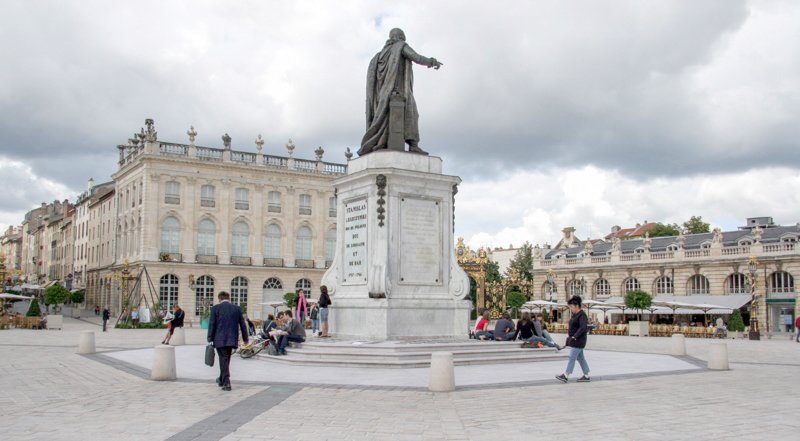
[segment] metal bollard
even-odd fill
[[[455,390],[453,354],[448,352],[433,352],[431,356],[430,378],[429,383],[429,390],[435,392],[447,392]]]

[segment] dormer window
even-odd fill
[[[634,252],[637,254],[643,254],[645,251],[645,249],[643,248],[636,248]]]
[[[667,247],[667,251],[672,251],[670,252],[678,251],[679,248],[678,245],[674,244],[672,244]]]
[[[709,242],[705,242],[701,244],[701,248],[704,249],[710,249],[711,247],[711,243]]]

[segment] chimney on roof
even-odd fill
[[[93,189],[94,185],[94,181],[92,177],[91,176],[88,180],[87,185],[87,190],[90,191]]]

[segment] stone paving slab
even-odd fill
[[[362,386],[377,386],[427,388],[430,368],[391,369],[381,368],[356,368],[305,366],[296,366],[270,361],[269,356],[246,360],[234,354],[231,365],[233,381],[276,384],[281,383]],[[681,373],[699,371],[703,368],[689,361],[668,355],[602,351],[586,351],[586,356],[594,377],[600,378],[661,373]],[[512,384],[550,380],[566,368],[566,360],[552,361],[539,361],[535,363],[517,363],[506,365],[488,364],[488,365],[455,366],[456,386],[479,386]],[[218,370],[203,364],[204,346],[196,345],[176,346],[176,362],[178,378],[183,379],[212,381],[218,375]],[[103,356],[145,369],[152,366],[153,348],[142,349],[103,352]],[[576,365],[576,376],[581,369]]]

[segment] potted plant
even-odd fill
[[[210,312],[210,307],[205,307],[202,311],[200,315],[201,323],[200,321],[201,329],[208,329],[209,324]]]
[[[70,299],[72,303],[73,307],[72,312],[73,310],[73,317],[80,318],[80,305],[85,301],[85,295],[83,290],[82,290],[71,293],[71,297]]]
[[[628,323],[628,335],[649,336],[649,322],[645,321],[641,321],[641,314],[642,310],[650,307],[652,303],[652,297],[647,292],[639,290],[626,292],[625,299],[625,305],[627,308],[637,310],[637,321],[632,321]]]
[[[728,336],[731,338],[742,338],[745,327],[740,311],[738,310],[734,310],[729,319],[728,326]]]

